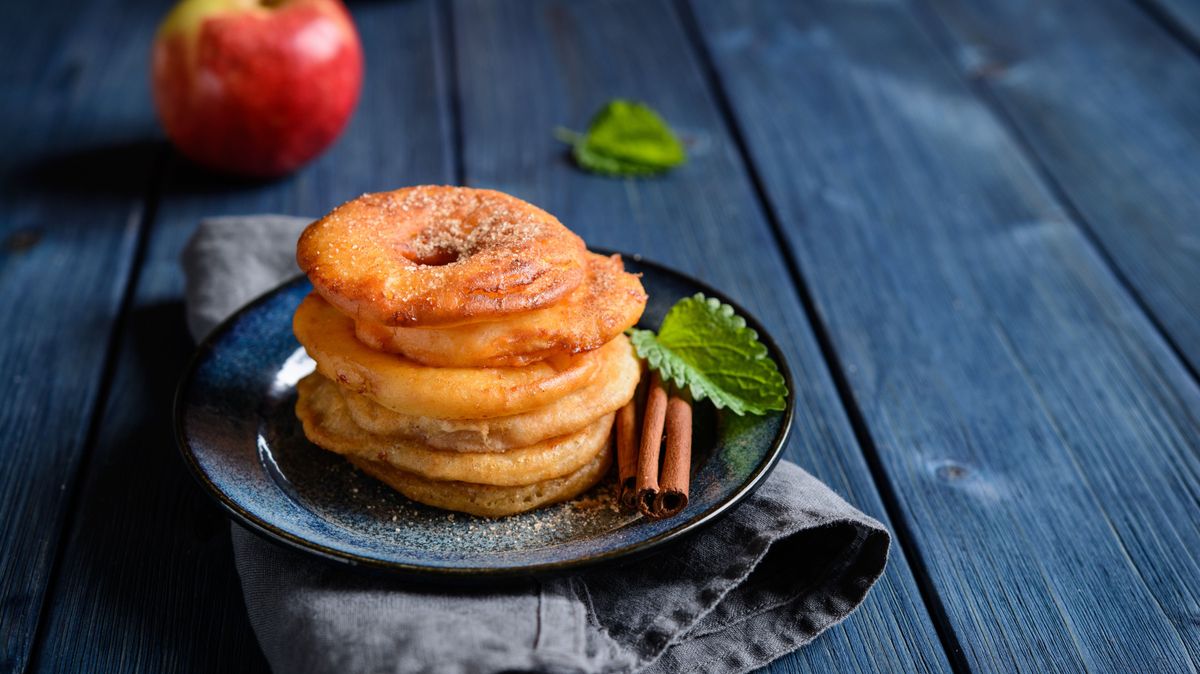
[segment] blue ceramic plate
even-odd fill
[[[418,505],[354,469],[348,462],[307,442],[294,415],[295,383],[313,370],[313,364],[292,335],[291,314],[312,286],[302,277],[278,287],[240,310],[202,343],[179,387],[175,409],[176,432],[184,459],[204,488],[240,523],[274,541],[347,563],[411,574],[457,578],[506,576],[559,571],[644,553],[713,521],[750,494],[765,478],[780,456],[792,417],[791,398],[786,411],[761,417],[740,417],[715,410],[709,403],[696,404],[693,467],[690,503],[681,515],[657,522],[619,511],[613,504],[613,478],[574,501],[495,521]],[[633,256],[625,256],[628,270],[640,273],[650,299],[641,325],[657,328],[668,309],[680,298],[699,292],[734,304],[718,292],[681,274]],[[768,346],[793,391],[791,376],[782,353],[756,320],[734,305]]]

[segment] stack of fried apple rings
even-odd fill
[[[362,196],[339,207],[303,232],[296,257],[316,289],[298,307],[292,328],[317,370],[299,383],[296,411],[308,438],[413,500],[441,508],[492,517],[510,515],[572,498],[591,488],[607,473],[612,460],[610,437],[614,414],[632,398],[642,371],[624,331],[640,318],[647,299],[638,277],[624,271],[621,259],[589,253],[581,239],[542,209],[500,192],[456,187],[424,186]]]

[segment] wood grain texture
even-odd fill
[[[543,206],[594,245],[645,254],[713,283],[755,312],[785,347],[798,381],[796,431],[785,455],[827,482],[851,502],[882,520],[886,517],[768,225],[683,28],[671,4],[638,0],[607,2],[497,2],[470,0],[453,4],[466,183],[504,190]],[[777,671],[948,671],[948,663],[918,593],[903,553],[895,546],[885,577],[854,616],[809,646],[775,664]],[[662,178],[643,180],[610,179],[584,173],[571,164],[567,151],[551,134],[558,124],[580,129],[603,103],[615,95],[646,100],[679,130],[690,146],[690,163]]]
[[[1200,180],[1200,59],[1140,8],[1127,0],[1075,0],[996,2],[969,0],[930,0],[937,22],[949,28],[958,67],[991,93],[1035,155],[1195,371],[1200,370]]]
[[[0,11],[0,142],[0,368],[5,388],[0,410],[0,464],[0,671],[20,670],[26,662],[96,404],[107,355],[128,282],[157,147],[141,141],[155,129],[145,85],[145,50],[152,25],[132,20],[111,26],[108,17],[123,14],[133,2],[98,0],[81,7],[69,2],[41,2],[35,12],[23,3],[6,3]],[[138,76],[128,79],[119,73],[133,68]]]
[[[743,132],[877,451],[969,666],[976,671],[1196,671],[1200,638],[1200,565],[1200,392],[1180,362],[1044,185],[1011,138],[971,91],[903,3],[729,3],[701,0],[694,3]],[[1082,9],[1072,24],[1094,21]]]
[[[170,423],[173,389],[192,348],[183,328],[181,249],[199,219],[210,215],[273,212],[318,215],[358,193],[411,183],[450,181],[444,87],[438,78],[445,69],[436,62],[433,2],[364,3],[352,7],[368,54],[367,81],[359,108],[344,136],[328,154],[293,177],[270,183],[236,183],[202,174],[175,160],[172,164],[136,288],[131,316],[122,329],[115,379],[47,615],[33,669],[46,672],[121,671],[167,672],[174,671],[251,672],[268,670],[247,621],[230,548],[228,519],[199,489],[178,458]],[[140,80],[144,75],[140,62],[122,76]]]

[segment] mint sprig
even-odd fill
[[[716,407],[728,409],[738,415],[750,414],[757,415],[785,409],[788,392],[785,380],[756,334],[729,305],[698,293],[676,303],[668,312],[657,334],[650,330],[632,329],[630,335],[638,355],[664,378],[689,391],[695,400],[710,399]]]
[[[686,154],[682,144],[664,120],[651,108],[641,103],[622,99],[614,99],[605,105],[593,118],[586,133],[582,134],[566,129],[555,129],[556,138],[572,145],[572,155],[579,166],[589,171],[612,176],[643,176],[661,173],[686,161]]]

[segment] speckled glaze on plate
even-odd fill
[[[497,521],[444,511],[414,503],[352,467],[346,460],[308,443],[294,414],[295,382],[313,370],[313,364],[292,335],[291,320],[295,308],[312,287],[299,276],[242,308],[201,344],[178,389],[175,406],[176,433],[184,459],[203,487],[239,522],[271,540],[342,562],[396,572],[462,580],[560,571],[641,554],[711,522],[749,495],[765,478],[778,459],[792,421],[792,399],[784,412],[758,417],[740,417],[715,410],[707,402],[696,405],[691,501],[684,513],[672,519],[655,521],[617,511],[612,478],[576,500]],[[755,319],[717,291],[665,267],[626,254],[626,269],[640,273],[650,298],[641,326],[657,327],[668,309],[680,298],[699,292],[732,304],[767,345],[792,391],[794,387],[784,356]]]

